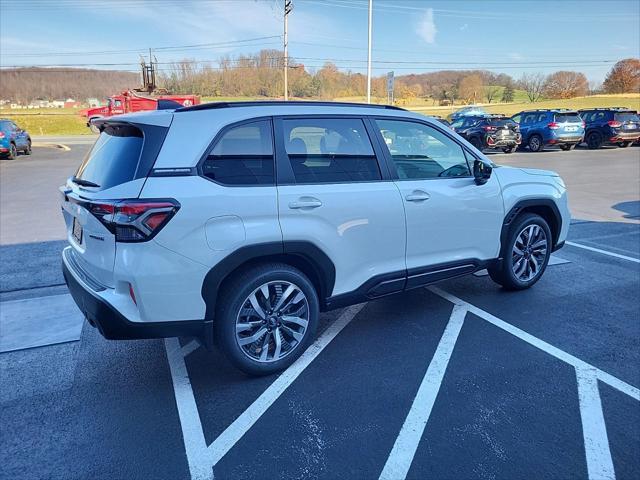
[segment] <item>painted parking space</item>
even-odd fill
[[[184,363],[193,381],[194,404],[198,409],[198,421],[182,433],[195,430],[206,448],[192,467],[193,478],[260,478],[273,474],[285,478],[425,478],[528,478],[541,474],[553,478],[626,478],[624,472],[640,472],[640,465],[631,452],[640,450],[637,432],[620,418],[636,418],[640,412],[640,398],[632,360],[627,368],[616,368],[613,374],[605,369],[623,362],[602,362],[599,342],[585,342],[587,361],[542,339],[528,332],[528,327],[547,315],[545,309],[537,316],[532,309],[539,296],[519,298],[520,313],[529,323],[521,328],[491,313],[503,310],[508,318],[512,313],[499,298],[511,295],[497,290],[484,278],[470,277],[436,287],[368,303],[317,355],[292,377],[286,373],[276,379],[248,380],[242,392],[252,391],[247,398],[235,396],[241,379],[227,373],[215,383],[201,371],[211,354],[196,349]],[[447,291],[462,289],[466,296],[482,291],[489,304],[485,310]],[[571,279],[573,264],[555,266],[555,275]],[[609,307],[613,315],[629,315],[623,304],[621,310]],[[529,291],[549,295],[543,283]],[[593,316],[601,315],[594,304],[584,307]],[[259,400],[277,384],[275,396],[269,393],[267,404]],[[585,295],[579,288],[570,301]],[[208,387],[208,399],[197,400]],[[618,266],[609,266],[614,277]],[[622,268],[635,265],[629,261]]]

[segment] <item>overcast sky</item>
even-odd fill
[[[616,60],[640,56],[640,0],[608,1],[482,1],[373,0],[373,73],[377,76],[393,69],[397,75],[444,69],[484,68],[518,77],[524,72],[575,70],[584,72],[590,80],[601,81]],[[214,67],[220,55],[256,52],[262,48],[281,48],[283,0],[114,0],[101,2],[78,0],[0,0],[0,64],[5,67],[16,65],[75,65],[136,71],[140,55],[152,47],[160,63],[186,58],[208,62]],[[290,54],[309,69],[320,67],[326,61],[332,61],[342,69],[365,72],[367,53],[367,0],[293,0],[294,8],[289,17]]]

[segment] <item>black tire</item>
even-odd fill
[[[505,154],[509,154],[513,153],[516,148],[516,146],[509,146],[511,147],[506,147],[502,148],[502,150]]]
[[[304,352],[314,339],[318,323],[319,311],[318,295],[312,283],[301,271],[284,263],[268,263],[242,270],[235,274],[226,282],[220,293],[214,325],[214,338],[218,346],[235,367],[248,374],[257,376],[273,374],[286,368]],[[308,309],[308,323],[302,337],[288,353],[278,360],[273,360],[275,353],[275,337],[277,330],[259,336],[261,342],[267,334],[267,353],[273,346],[272,361],[261,361],[254,359],[240,346],[236,331],[238,317],[241,311],[246,311],[246,303],[253,292],[269,282],[287,282],[296,286],[305,295]],[[269,320],[260,320],[261,317],[255,316],[256,321],[265,324],[256,326],[256,330],[267,328]],[[264,296],[261,296],[264,305]],[[275,296],[273,301],[278,301]],[[280,328],[285,328],[279,323]]]
[[[528,138],[528,146],[530,151],[535,152],[539,152],[543,150],[544,148],[544,144],[541,136],[537,134],[535,134]]]
[[[471,145],[472,145],[478,150],[481,152],[483,151],[483,146],[481,140],[477,137],[472,137],[470,140]]]
[[[562,144],[564,145],[560,145],[561,150],[565,151],[569,151],[575,148],[575,144]]]
[[[9,151],[7,155],[7,159],[12,160],[13,160],[17,157],[18,153],[17,149],[15,145],[16,144],[11,143],[9,149]]]
[[[587,136],[585,140],[589,149],[598,149],[602,146],[603,140],[602,135],[598,132],[592,132],[587,135]]]
[[[631,146],[633,142],[629,141],[625,141],[623,142],[619,142],[618,145],[621,148],[627,148]]]
[[[493,281],[499,284],[504,288],[508,290],[520,290],[528,288],[535,284],[543,275],[549,261],[553,241],[550,229],[546,221],[540,215],[529,213],[525,213],[516,218],[509,230],[507,237],[501,256],[503,260],[488,268],[489,274]],[[544,233],[547,245],[542,263],[538,263],[538,269],[536,273],[532,278],[524,279],[518,277],[514,271],[514,246],[521,233],[530,226],[539,226]],[[531,268],[531,261],[528,256],[525,262],[530,264],[526,268]]]
[[[27,144],[27,146],[24,151],[25,155],[31,155],[32,153],[32,143],[30,139]]]

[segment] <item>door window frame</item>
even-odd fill
[[[378,142],[375,129],[368,116],[355,114],[299,114],[295,115],[279,115],[273,116],[274,136],[274,144],[276,163],[276,183],[278,186],[293,185],[308,185],[363,184],[384,182],[393,180],[391,172],[388,165],[383,151]],[[297,183],[294,174],[286,149],[284,131],[283,121],[288,120],[303,120],[320,119],[326,120],[337,119],[353,119],[362,121],[374,154],[374,158],[381,175],[380,179],[361,181],[354,181],[312,182]]]
[[[473,165],[469,165],[469,158],[477,159],[488,165],[491,165],[475,154],[463,143],[448,132],[434,123],[415,118],[407,118],[403,117],[374,115],[369,117],[370,122],[375,128],[376,138],[380,146],[383,145],[382,153],[385,158],[385,162],[390,170],[393,180],[399,182],[407,182],[440,180],[473,179]],[[381,133],[375,122],[376,120],[399,121],[418,124],[435,129],[461,148],[470,173],[470,175],[450,177],[435,177],[416,179],[400,179],[394,161]]]

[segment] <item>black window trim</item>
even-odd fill
[[[434,177],[419,179],[400,179],[389,150],[386,146],[383,150],[383,155],[390,171],[393,180],[398,182],[417,181],[447,180],[460,179],[473,179],[473,165],[469,165],[468,156],[481,161],[490,165],[486,161],[475,154],[465,145],[444,129],[437,125],[421,119],[396,116],[387,116],[376,115],[368,117],[374,125],[376,120],[389,120],[402,121],[421,124],[425,126],[430,127],[438,131],[455,143],[459,145],[463,151],[470,173],[471,174],[466,176],[444,177]],[[385,142],[380,129],[375,126],[375,133],[379,142]]]
[[[287,115],[277,115],[273,117],[274,122],[276,163],[277,175],[277,186],[302,185],[314,185],[361,184],[378,183],[388,181],[392,181],[391,175],[382,150],[378,144],[378,140],[375,134],[375,130],[369,121],[370,116],[359,114],[291,114]],[[361,120],[368,136],[381,177],[381,179],[360,181],[351,180],[338,182],[313,182],[297,183],[286,151],[284,133],[283,120],[304,120],[306,119],[354,119]]]
[[[274,188],[278,183],[278,173],[276,147],[276,137],[274,131],[274,117],[270,115],[254,117],[250,118],[228,124],[223,127],[215,134],[213,139],[208,145],[201,157],[196,166],[196,171],[198,176],[206,180],[225,188],[252,187],[261,187]],[[270,126],[272,146],[272,155],[274,163],[274,179],[273,183],[265,184],[229,184],[220,182],[205,175],[203,169],[203,165],[208,158],[210,153],[220,139],[230,130],[237,127],[265,120],[269,122]]]

